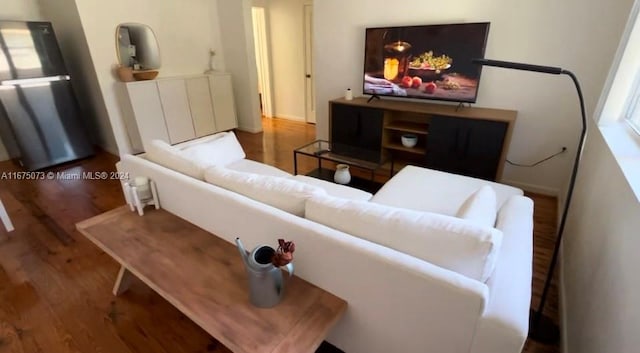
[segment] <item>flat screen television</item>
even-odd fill
[[[483,58],[490,24],[489,22],[476,23],[446,24],[414,26],[367,28],[364,61],[363,93],[372,95],[401,97],[474,103],[476,101],[482,66],[472,63],[472,58]]]

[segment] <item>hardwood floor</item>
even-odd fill
[[[71,178],[51,180],[20,180],[2,178],[3,173],[20,170],[10,162],[0,162],[0,196],[17,230],[9,234],[0,226],[0,352],[45,352],[49,353],[76,352],[126,353],[131,352],[230,352],[141,282],[135,282],[128,293],[116,298],[110,293],[119,268],[116,262],[75,231],[75,223],[124,204],[119,180],[77,180],[73,176],[88,172],[114,171],[117,157],[100,151],[94,158],[58,167],[53,170]],[[293,149],[315,138],[315,126],[278,119],[263,120],[264,132],[259,134],[237,132],[249,158],[277,166],[289,172],[293,171]],[[556,220],[556,198],[529,194],[535,201],[534,231],[535,245],[533,303],[537,305],[553,243]],[[559,353],[558,346],[546,346],[533,342],[526,342],[525,353]],[[557,321],[557,291],[554,285],[545,312]],[[313,168],[313,161],[301,161],[301,168]],[[376,178],[387,178],[386,172]]]

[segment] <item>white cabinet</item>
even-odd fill
[[[231,77],[230,75],[211,75],[209,78],[211,100],[216,103],[213,105],[216,124],[219,131],[229,130],[237,127],[237,119],[232,88]]]
[[[123,83],[122,110],[132,146],[133,153],[143,152],[145,144],[154,139],[159,139],[175,144],[221,131],[237,128],[237,119],[232,87],[231,75],[226,73],[216,73],[211,75],[201,75],[156,79],[158,80]]]
[[[169,137],[169,142],[173,144],[188,140],[195,138],[194,124],[192,119],[187,90],[185,86],[185,80],[179,79],[167,79],[157,81],[157,85],[167,130]]]
[[[125,116],[125,122],[130,139],[133,151],[135,153],[144,151],[141,141],[149,141],[153,139],[159,139],[169,141],[169,136],[164,121],[162,107],[158,93],[156,83],[152,81],[141,81],[134,84],[127,84],[126,87],[127,98],[122,100],[125,105],[123,112]]]
[[[210,85],[208,77],[195,77],[186,80],[186,85],[194,128],[196,137],[200,137],[215,133],[217,130],[213,106],[212,102],[214,101],[210,93]],[[215,105],[222,105],[222,103],[218,103]],[[234,126],[228,129],[236,127]]]

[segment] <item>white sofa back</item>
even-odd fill
[[[213,166],[205,171],[204,176],[205,181],[212,184],[237,193],[295,215],[303,217],[305,212],[305,201],[309,198],[316,195],[327,195],[326,191],[320,187],[303,183],[291,178],[287,178],[251,173],[240,172],[222,167]]]
[[[459,273],[476,280],[484,282],[491,276],[495,267],[496,258],[502,242],[503,233],[492,227],[482,226],[454,217],[387,206],[374,203],[333,198],[322,195],[307,199],[305,217],[314,221],[419,258],[439,266]]]
[[[478,323],[486,308],[489,297],[488,287],[483,283],[390,248],[367,241],[283,211],[238,194],[173,171],[139,157],[125,155],[117,165],[119,171],[128,172],[130,177],[147,176],[156,182],[162,208],[230,242],[239,236],[248,248],[267,243],[275,243],[277,238],[283,237],[296,242],[296,272],[302,278],[348,301],[348,311],[328,337],[329,341],[349,353],[422,352],[436,346],[439,353],[465,353],[471,350]]]

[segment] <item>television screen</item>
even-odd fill
[[[451,24],[379,28],[366,28],[366,36],[363,89],[366,94],[475,103],[481,72],[483,66],[471,63],[473,58],[483,58],[489,29],[489,22],[479,23]]]

